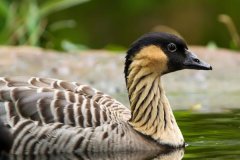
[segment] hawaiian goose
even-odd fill
[[[114,99],[107,95],[91,87],[74,82],[69,82],[55,79],[37,78],[21,78],[0,77],[0,114],[2,121],[0,124],[0,148],[14,154],[34,154],[57,153],[105,152],[156,150],[162,150],[167,147],[174,148],[184,147],[184,139],[175,119],[169,103],[161,84],[161,76],[167,73],[183,69],[212,70],[211,66],[200,60],[193,54],[188,49],[184,41],[174,35],[163,33],[151,33],[143,36],[132,44],[131,48],[127,52],[124,72],[130,101],[130,110]]]

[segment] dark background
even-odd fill
[[[78,50],[88,48],[99,49],[103,48],[108,49],[124,49],[139,36],[147,32],[158,31],[178,32],[189,44],[196,45],[206,45],[210,42],[216,46],[234,49],[240,49],[240,41],[237,45],[233,43],[233,35],[240,35],[236,31],[231,34],[225,24],[219,22],[219,15],[224,14],[231,18],[237,31],[240,28],[239,12],[240,8],[240,0],[159,0],[0,0],[0,44],[5,45],[27,45],[68,51],[74,49]],[[47,8],[47,14],[41,16],[41,11]],[[78,3],[83,1],[88,1],[84,3]]]
[[[115,0],[91,0],[91,1],[74,7],[55,14],[50,17],[50,21],[65,19],[74,19],[77,23],[77,27],[74,29],[66,29],[64,32],[60,31],[54,34],[56,41],[61,41],[62,37],[74,42],[83,44],[93,48],[102,48],[107,46],[110,44],[115,44],[126,47],[137,37],[144,33],[152,31],[155,26],[164,25],[172,28],[179,32],[190,44],[202,45],[206,45],[209,41],[213,41],[221,47],[229,47],[229,42],[231,39],[229,32],[223,24],[218,21],[219,14],[227,14],[232,18],[238,28],[240,27],[240,1],[238,0],[221,1],[217,0]]]

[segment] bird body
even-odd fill
[[[77,83],[53,79],[33,77],[29,78],[17,77],[4,77],[0,78],[0,115],[4,125],[9,127],[9,132],[13,136],[5,150],[9,151],[14,154],[28,154],[65,153],[98,152],[114,152],[141,151],[154,150],[161,151],[167,148],[175,148],[184,147],[184,139],[175,119],[170,105],[161,84],[161,76],[167,73],[186,68],[195,69],[212,69],[209,65],[202,62],[197,63],[196,57],[187,51],[186,45],[182,40],[175,36],[163,33],[146,34],[135,42],[127,52],[125,67],[124,71],[130,104],[130,109],[109,96],[89,86]],[[179,47],[178,54],[172,55],[174,48],[173,44]],[[2,135],[2,128],[0,124],[0,135]]]
[[[116,151],[126,151],[143,150],[147,144],[148,150],[157,149],[157,143],[146,138],[142,135],[136,132],[127,122],[131,115],[130,110],[114,99],[103,93],[85,85],[81,85],[75,82],[70,82],[52,79],[40,78],[33,77],[28,79],[16,77],[17,78],[1,78],[0,81],[1,86],[0,99],[6,101],[0,105],[6,109],[1,111],[6,117],[2,117],[5,124],[10,124],[13,134],[14,143],[11,148],[11,153],[18,154],[30,154],[57,153],[68,152],[66,153],[89,151],[97,152]]]

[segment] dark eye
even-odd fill
[[[177,49],[176,45],[173,43],[169,43],[167,47],[170,52],[175,52]]]

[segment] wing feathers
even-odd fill
[[[9,101],[5,102],[6,117],[8,122],[10,122],[10,125],[13,126],[18,122],[20,118],[16,111],[13,103],[11,102],[7,102]]]
[[[72,126],[76,126],[75,125],[74,115],[75,117],[74,112],[73,104],[68,104],[65,108],[64,106],[63,112],[65,116],[64,117],[64,121],[67,125],[68,124]]]
[[[5,109],[7,113],[7,118],[13,126],[22,118],[29,119],[45,124],[56,122],[58,122],[73,126],[86,127],[95,127],[113,121],[124,119],[122,112],[130,118],[130,111],[125,107],[110,97],[97,90],[86,85],[81,85],[75,82],[70,82],[59,80],[33,77],[29,79],[19,77],[15,78],[6,78],[2,77],[0,80],[0,101],[5,102]],[[6,113],[1,110],[1,114]]]
[[[52,114],[51,109],[50,107],[47,107],[51,105],[51,101],[53,100],[46,98],[48,99],[42,98],[38,100],[36,104],[37,106],[36,105],[37,109],[37,112],[39,116],[38,119],[33,119],[31,118],[32,120],[36,120],[40,121],[44,123],[50,123],[54,122],[54,119]]]

